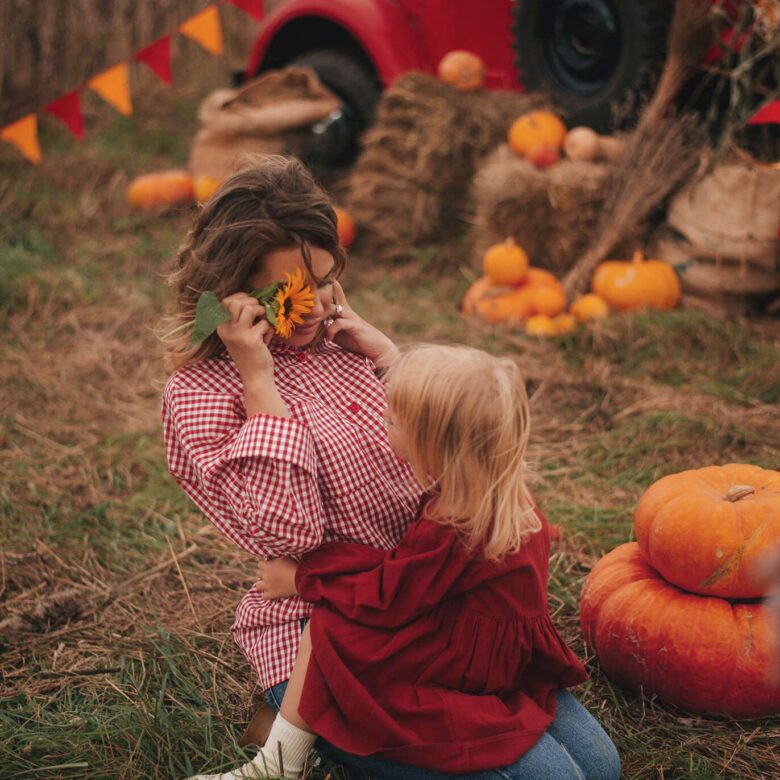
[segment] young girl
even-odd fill
[[[527,489],[524,458],[529,434],[527,397],[516,364],[467,347],[422,346],[402,355],[387,377],[389,440],[398,457],[409,461],[418,480],[430,487],[399,545],[391,552],[351,543],[329,541],[297,562],[287,557],[264,563],[256,588],[267,600],[296,595],[317,604],[302,636],[299,653],[277,717],[267,741],[253,761],[219,778],[299,777],[317,734],[341,751],[374,759],[368,777],[398,777],[399,764],[410,765],[410,777],[440,777],[439,772],[462,774],[507,767],[491,776],[510,778],[619,778],[617,751],[592,717],[563,689],[586,680],[585,669],[560,638],[550,619],[546,598],[550,531],[544,517],[534,508]],[[394,774],[382,774],[381,760],[395,767]]]

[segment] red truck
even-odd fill
[[[339,162],[355,153],[357,137],[371,122],[380,91],[409,69],[434,72],[443,54],[454,49],[466,49],[479,55],[487,67],[487,88],[545,89],[565,112],[570,124],[586,124],[604,132],[612,125],[612,108],[648,85],[664,61],[666,36],[675,0],[280,0],[266,18],[253,48],[245,75],[250,78],[265,70],[296,64],[313,68],[324,83],[341,97],[345,107],[314,129],[315,155]]]

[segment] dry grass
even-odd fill
[[[259,698],[248,666],[227,633],[234,607],[253,578],[253,560],[212,533],[167,474],[159,426],[159,396],[164,377],[153,329],[164,309],[163,266],[181,239],[193,212],[188,209],[155,216],[132,215],[123,202],[123,188],[132,174],[184,160],[198,100],[208,87],[195,84],[167,93],[150,83],[132,122],[97,113],[98,126],[81,146],[45,129],[46,160],[38,171],[25,167],[9,149],[0,151],[0,327],[0,498],[3,546],[0,552],[0,778],[177,778],[201,769],[233,766],[240,757],[237,738]],[[718,322],[694,311],[621,317],[548,343],[462,319],[455,309],[471,277],[467,246],[455,239],[421,249],[416,263],[389,267],[362,253],[353,257],[346,281],[352,303],[402,342],[422,339],[465,342],[518,358],[531,387],[534,425],[532,448],[538,500],[564,532],[551,560],[551,606],[566,638],[582,653],[576,609],[582,581],[598,555],[631,537],[631,510],[647,484],[666,473],[706,463],[740,460],[772,466],[780,441],[777,329],[773,323]],[[578,693],[605,725],[621,750],[626,778],[775,778],[780,760],[780,719],[740,723],[693,716],[613,687],[590,659],[591,679]],[[310,776],[323,778],[328,770],[314,768]]]

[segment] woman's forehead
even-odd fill
[[[281,276],[285,273],[292,273],[297,267],[304,271],[306,267],[302,251],[298,246],[274,250],[265,257],[265,270],[275,277]],[[326,250],[316,247],[310,247],[309,252],[312,270],[316,277],[325,277],[333,270],[335,263],[331,254]]]

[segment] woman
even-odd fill
[[[396,546],[416,511],[422,491],[407,463],[392,452],[383,415],[387,398],[379,375],[395,360],[398,351],[390,339],[355,314],[348,304],[338,281],[346,256],[338,241],[335,214],[326,196],[297,161],[274,157],[229,179],[204,207],[180,251],[170,280],[182,324],[192,321],[200,292],[212,289],[232,316],[199,346],[190,346],[191,328],[185,327],[170,347],[169,364],[175,371],[164,392],[163,423],[169,466],[174,477],[212,523],[245,550],[264,559],[298,555],[317,548],[323,541],[353,541],[386,550]],[[301,631],[311,607],[296,597],[267,602],[253,589],[240,602],[232,632],[273,706],[278,707],[298,651]],[[288,339],[277,338],[258,301],[245,291],[266,286],[300,269],[314,291],[314,305]],[[447,776],[381,760],[348,755],[322,744],[322,751],[366,777],[417,778]],[[595,756],[592,738],[583,760]],[[607,737],[603,753],[615,751]],[[491,772],[473,777],[501,777]]]

